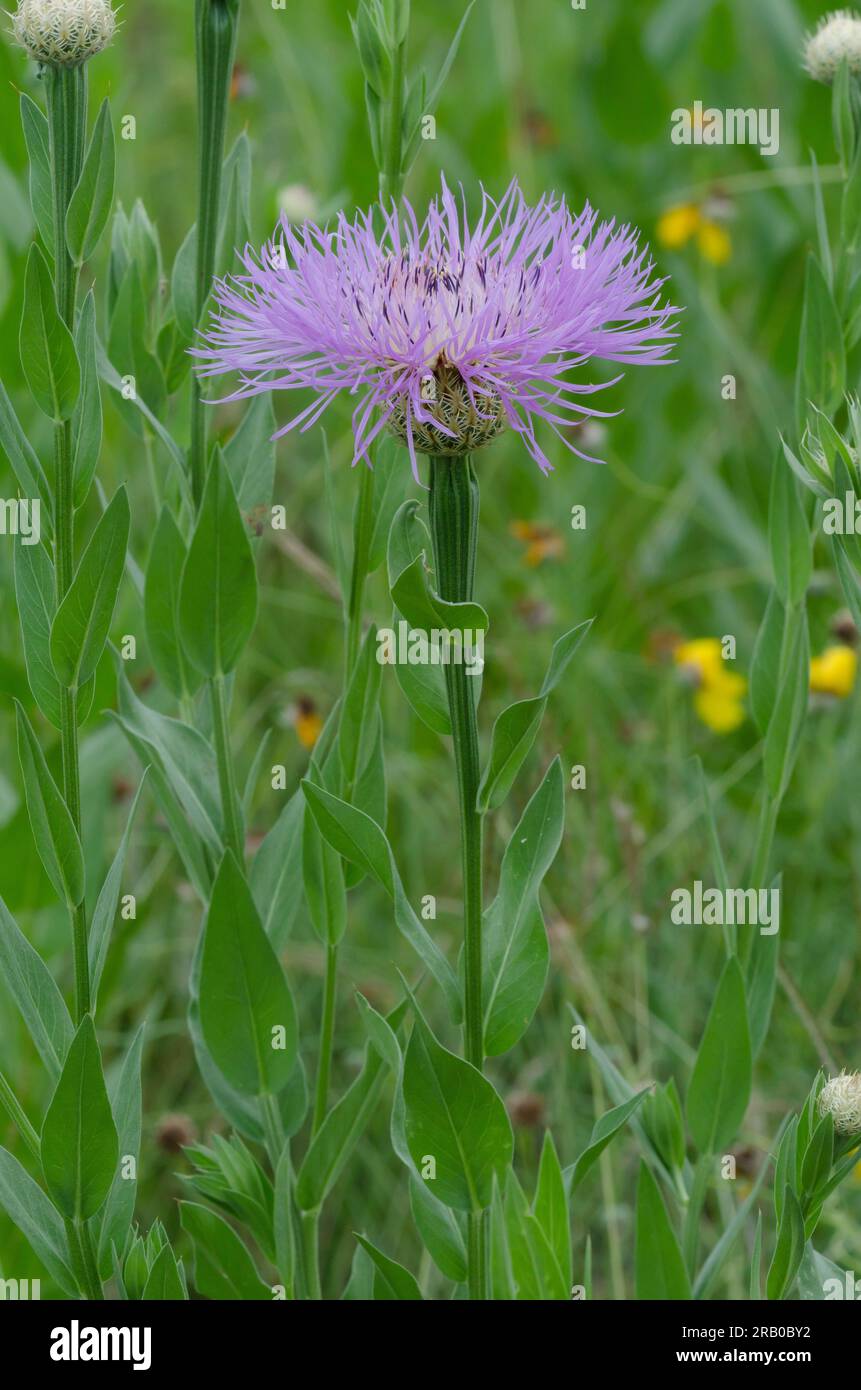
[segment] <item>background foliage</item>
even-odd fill
[[[806,248],[815,238],[808,150],[823,164],[827,203],[833,147],[828,94],[802,74],[798,53],[804,29],[824,12],[817,0],[608,0],[573,13],[564,0],[478,0],[438,110],[436,140],[424,142],[406,190],[420,206],[445,177],[500,194],[516,172],[529,199],[552,187],[656,236],[661,215],[678,204],[704,204],[731,239],[730,257],[717,265],[692,241],[680,251],[654,247],[684,314],[676,367],[630,376],[605,399],[624,411],[592,445],[607,467],[581,463],[551,442],[557,473],[544,480],[508,435],[482,456],[481,602],[493,616],[483,697],[488,715],[535,691],[556,635],[597,614],[573,673],[555,690],[521,790],[521,808],[553,755],[587,768],[587,789],[568,793],[564,843],[545,887],[554,958],[547,994],[525,1041],[490,1070],[513,1114],[520,1171],[536,1168],[546,1121],[566,1165],[585,1147],[595,1116],[610,1104],[586,1055],[570,1048],[572,1002],[631,1083],[687,1076],[722,969],[720,929],[674,927],[668,918],[671,889],[708,876],[710,848],[691,754],[702,756],[733,881],[744,883],[758,783],[758,736],[751,718],[723,737],[702,726],[668,653],[672,639],[734,634],[740,672],[747,672],[771,581],[765,516],[778,430],[790,422]],[[738,1151],[740,1181],[772,1142],[784,1113],[801,1105],[820,1064],[859,1067],[859,737],[853,697],[815,706],[780,822],[774,862],[784,870],[782,953],[797,1005],[780,992]],[[326,494],[321,433],[292,434],[279,445],[275,501],[287,507],[288,533],[267,532],[260,551],[262,611],[234,701],[234,745],[244,772],[270,729],[266,764],[284,763],[290,792],[308,765],[301,714],[307,700],[325,718],[339,689],[343,637],[333,571],[332,528],[347,534],[355,492],[347,407],[327,422],[333,485]],[[244,6],[228,140],[247,128],[254,158],[253,242],[269,234],[282,197],[310,199],[318,214],[369,204],[377,192],[358,67],[344,0],[274,9],[258,0]],[[214,1110],[198,1074],[185,1024],[187,977],[201,917],[146,791],[131,842],[126,890],[137,895],[137,920],[118,924],[100,992],[100,1041],[111,1076],[142,1019],[147,1019],[139,1220],[161,1218],[182,1244],[175,1207],[189,1163],[175,1148],[179,1133],[210,1134]],[[137,140],[118,143],[118,196],[129,214],[139,198],[159,232],[164,276],[193,217],[195,96],[191,10],[167,0],[129,1],[119,42],[90,66],[93,108],[109,93],[115,114],[136,116]],[[447,750],[410,715],[389,673],[383,676],[391,840],[412,902],[436,894],[440,940],[456,939],[458,874]],[[0,546],[0,894],[57,972],[66,956],[66,926],[31,842],[15,758],[13,696],[31,708],[12,595],[12,543]],[[32,410],[20,373],[16,340],[31,227],[17,93],[36,88],[35,70],[5,43],[0,49],[0,373],[34,443],[48,446],[47,423]],[[383,1105],[324,1215],[333,1231],[364,1230],[412,1270],[421,1266],[408,1216],[408,1183],[389,1146]],[[575,1274],[591,1234],[598,1295],[630,1296],[637,1169],[634,1143],[616,1143],[575,1198]],[[82,748],[86,857],[100,883],[119,838],[139,772],[120,733],[98,713],[116,703],[113,661],[105,656]],[[384,895],[368,882],[353,898],[341,969],[381,1012],[395,1005],[402,951]],[[108,496],[125,481],[132,510],[132,553],[143,564],[153,532],[166,457],[129,428],[106,393],[102,478]],[[673,146],[669,113],[699,99],[708,105],[780,108],[781,153],[765,161],[751,148]],[[288,970],[309,1045],[318,1017],[324,951],[303,919],[286,950]],[[861,1269],[861,1184],[848,1184],[828,1206],[817,1244],[842,1266]],[[15,1010],[0,1008],[0,1052],[26,1106],[44,1109],[43,1075]],[[413,56],[436,68],[463,10],[460,0],[413,6]],[[817,553],[809,608],[813,652],[823,648],[842,601],[826,550]],[[342,989],[333,1080],[336,1095],[358,1069],[364,1035],[349,992]],[[112,631],[139,637],[131,683],[141,692],[153,681],[140,612],[129,584]],[[20,1234],[0,1214],[0,1273],[42,1275]],[[344,1286],[354,1246],[323,1231],[324,1287]],[[263,835],[284,802],[262,774],[253,797],[252,834]],[[740,1249],[725,1278],[730,1297],[746,1290],[746,1258]],[[388,622],[384,581],[374,576],[369,610]],[[488,860],[496,866],[512,823],[500,816]],[[736,374],[738,399],[722,400],[721,377]],[[216,427],[228,438],[237,417],[221,406]],[[586,531],[569,527],[574,504],[587,507]],[[16,1135],[5,1124],[1,1142],[18,1153]],[[94,270],[106,274],[107,245]]]

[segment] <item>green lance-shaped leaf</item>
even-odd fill
[[[570,1194],[574,1192],[598,1160],[600,1156],[646,1099],[650,1091],[645,1088],[617,1106],[606,1112],[595,1122],[589,1142],[574,1164],[565,1169],[564,1175]]]
[[[73,337],[57,310],[51,273],[41,250],[34,243],[29,254],[25,276],[24,301],[19,341],[21,363],[28,385],[39,408],[56,423],[71,419],[80,393],[81,374]]]
[[[672,1076],[665,1085],[657,1085],[646,1102],[642,1117],[642,1123],[651,1143],[668,1170],[680,1171],[684,1168],[686,1149],[685,1129],[681,1103],[675,1080]]]
[[[805,595],[810,579],[812,567],[812,550],[810,529],[794,475],[779,457],[773,466],[769,512],[769,543],[777,593],[784,604],[790,606],[799,603]]]
[[[368,572],[373,573],[386,559],[388,539],[394,516],[402,503],[409,475],[405,468],[406,457],[402,445],[391,436],[381,437],[375,448],[374,461],[373,529],[368,550]]]
[[[62,684],[70,689],[80,688],[95,672],[109,634],[125,564],[130,522],[128,498],[124,487],[120,487],[100,518],[83,555],[69,589],[54,618],[51,631],[50,650],[55,673]]]
[[[557,757],[551,765],[512,834],[503,859],[498,895],[484,917],[483,982],[485,1049],[488,1055],[498,1055],[513,1046],[525,1032],[543,994],[549,961],[549,949],[539,902],[539,888],[558,851],[564,824],[564,793],[561,761]]]
[[[422,1300],[422,1295],[415,1277],[401,1265],[384,1254],[365,1237],[356,1233],[356,1239],[372,1260],[374,1267],[373,1296],[375,1301]]]
[[[53,567],[46,550],[41,545],[29,546],[18,545],[14,551],[14,571],[15,593],[20,622],[25,663],[30,688],[40,710],[56,729],[61,727],[60,687],[50,659],[50,631],[55,612],[55,580]]]
[[[101,889],[93,912],[88,945],[91,998],[95,1009],[99,986],[106,959],[118,906],[124,868],[133,824],[149,769],[145,769],[130,809],[123,835]]]
[[[641,1162],[637,1199],[635,1268],[636,1272],[636,1295],[639,1300],[689,1300],[691,1296],[691,1285],[677,1237],[670,1223],[664,1203],[656,1181],[646,1164]]]
[[[302,791],[298,790],[285,805],[257,851],[251,869],[250,884],[264,928],[276,950],[281,950],[290,936],[302,898],[302,864],[303,826],[306,807]]]
[[[433,1195],[453,1209],[476,1212],[491,1205],[494,1176],[502,1181],[513,1156],[513,1135],[505,1106],[490,1082],[475,1067],[442,1047],[417,1011],[415,1025],[405,1054],[401,1084],[405,1144],[422,1180],[430,1158],[434,1161]]]
[[[237,251],[247,245],[251,237],[250,218],[250,195],[251,165],[250,144],[247,133],[243,131],[224,163],[222,208],[215,264],[215,275],[220,278],[234,270]]]
[[[442,1274],[455,1283],[466,1283],[468,1275],[466,1240],[463,1228],[463,1217],[438,1201],[430,1189],[433,1185],[410,1173],[410,1199],[412,1216],[419,1234],[426,1249]]]
[[[74,1031],[67,1007],[50,972],[40,956],[22,933],[0,898],[0,974],[19,1010],[52,1081],[56,1082],[73,1037]]]
[[[457,977],[435,942],[423,926],[408,902],[397,870],[389,843],[383,831],[369,816],[320,787],[306,780],[301,786],[315,820],[324,838],[341,856],[362,869],[382,886],[393,901],[396,924],[415,950],[443,990],[454,1021],[459,1021],[461,1013],[461,993]]]
[[[231,482],[220,453],[216,452],[212,460],[199,516],[183,571],[179,606],[180,634],[186,653],[194,665],[207,677],[228,674],[235,666],[255,626],[257,614],[257,581],[252,549]]]
[[[525,1194],[512,1169],[507,1174],[505,1192],[505,1224],[516,1298],[520,1300],[567,1300],[570,1296],[570,1285],[566,1285],[553,1249],[537,1219],[530,1210]]]
[[[221,1216],[196,1203],[180,1202],[180,1217],[182,1226],[193,1242],[194,1258],[193,1282],[197,1291],[205,1297],[217,1301],[272,1300],[272,1290],[260,1278],[248,1251],[239,1237]]]
[[[804,1219],[798,1199],[792,1188],[787,1186],[785,1190],[782,1215],[779,1225],[777,1242],[767,1277],[766,1286],[767,1298],[771,1301],[780,1301],[787,1296],[800,1267],[805,1247],[805,1236]]]
[[[475,602],[453,603],[442,600],[429,583],[427,563],[430,547],[422,542],[427,532],[416,516],[418,503],[409,498],[396,513],[390,532],[388,552],[389,583],[392,601],[413,628],[428,629],[486,631],[489,626],[488,614]]]
[[[693,1139],[702,1154],[721,1152],[730,1145],[747,1110],[752,1085],[752,1060],[744,982],[738,959],[732,956],[725,964],[701,1041],[688,1091],[686,1109],[688,1124]]]
[[[50,635],[55,613],[55,580],[53,566],[44,547],[40,545],[15,546],[13,566],[16,596],[25,662],[30,688],[38,706],[47,719],[57,728],[61,728],[61,690],[52,663],[50,651]],[[92,706],[95,681],[92,677],[77,694],[76,711],[78,724],[84,724]]]
[[[53,507],[52,491],[38,456],[24,433],[4,387],[0,382],[0,447],[6,455],[22,495],[31,499],[40,498],[43,516],[51,519]]]
[[[408,702],[421,720],[435,732],[445,735],[452,734],[444,675],[441,667],[428,664],[411,664],[398,661],[394,667],[396,678]],[[397,508],[390,525],[387,543],[387,569],[390,589],[405,570],[418,558],[430,553],[431,545],[429,533],[417,514],[418,505],[414,499],[408,499]],[[399,622],[408,620],[395,608],[392,626],[397,629]],[[410,641],[413,632],[408,623]]]
[[[73,418],[73,442],[74,506],[79,509],[86,501],[96,469],[102,442],[103,420],[98,368],[95,300],[92,289],[86,297],[76,329],[76,347],[81,368],[81,393]]]
[[[50,136],[48,122],[42,110],[26,93],[22,93],[20,105],[22,126],[29,158],[29,190],[31,205],[40,236],[50,257],[54,258],[54,230],[52,177],[50,151]]]
[[[47,874],[57,894],[72,907],[82,903],[85,893],[85,872],[81,843],[66,804],[50,772],[36,736],[22,707],[16,702],[18,753],[23,775],[27,807],[37,849]]]
[[[186,544],[170,508],[165,504],[162,508],[153,538],[147,568],[144,593],[144,616],[147,638],[155,667],[161,679],[176,698],[180,699],[195,694],[203,680],[201,674],[186,658],[179,635],[179,600],[182,576],[187,554]]]
[[[350,16],[351,25],[363,73],[367,84],[378,98],[384,98],[387,88],[391,64],[388,41],[381,31],[381,25],[376,19],[370,7],[364,3],[360,3],[356,17]]]
[[[148,1276],[141,1297],[141,1301],[185,1301],[188,1297],[176,1258],[170,1246],[166,1244],[156,1257]]]
[[[565,1179],[549,1129],[545,1134],[540,1161],[538,1182],[533,1205],[533,1214],[544,1234],[562,1273],[566,1289],[570,1289],[573,1280],[571,1235]]]
[[[379,701],[382,668],[377,658],[377,629],[372,623],[367,633],[344,699],[338,737],[339,753],[344,785],[351,790],[360,774],[365,768],[372,752],[376,731],[376,712]]]
[[[94,1215],[105,1201],[115,1176],[118,1157],[118,1137],[102,1071],[102,1065],[92,1017],[88,1013],[82,1021],[72,1043],[44,1122],[41,1139],[41,1153],[43,1172],[50,1195],[61,1214],[69,1220],[84,1221]]]
[[[0,1148],[0,1206],[27,1240],[38,1258],[63,1291],[71,1298],[79,1297],[79,1293],[74,1276],[71,1271],[66,1237],[61,1217],[41,1187],[6,1149]]]
[[[110,1275],[113,1248],[124,1250],[134,1213],[137,1185],[136,1169],[140,1149],[142,1118],[141,1064],[144,1030],[142,1025],[133,1039],[111,1091],[112,1111],[117,1131],[119,1160],[101,1216],[98,1243],[98,1264],[104,1279]],[[135,1176],[123,1168],[127,1159],[134,1159]]]
[[[750,686],[751,708],[760,735],[764,737],[769,726],[779,690],[786,611],[776,592],[772,590],[769,594],[765,613],[755,643],[751,667]]]
[[[191,227],[177,253],[174,263],[171,278],[171,297],[178,328],[185,339],[191,341],[197,324],[197,301],[196,278],[197,248],[197,231],[196,224]]]
[[[116,161],[114,136],[108,99],[102,103],[94,128],[79,180],[70,200],[66,218],[66,240],[72,260],[80,266],[92,256],[106,227],[113,201]]]
[[[498,807],[505,798],[533,744],[545,712],[548,698],[558,683],[592,624],[591,620],[580,624],[557,640],[554,645],[548,670],[538,696],[509,705],[498,717],[493,727],[490,756],[482,777],[477,799],[477,809],[483,813]]]
[[[262,509],[268,509],[271,503],[274,482],[276,447],[273,438],[277,428],[271,392],[266,392],[253,398],[248,407],[236,432],[223,447],[223,459],[232,482],[240,511],[252,521],[262,519]]]
[[[200,1020],[207,1047],[224,1076],[239,1091],[249,1095],[276,1094],[288,1083],[296,1061],[298,1040],[295,1007],[281,964],[263,929],[250,890],[231,852],[224,855],[214,886],[205,927],[200,985]]]
[[[155,711],[138,699],[126,677],[122,660],[117,656],[116,671],[119,712],[116,717],[144,766],[150,764],[163,774],[175,799],[188,819],[199,838],[217,854],[221,846],[221,811],[218,792],[216,759],[211,745],[195,728]],[[178,839],[177,817],[173,813],[169,816],[174,840]]]
[[[816,257],[810,252],[807,263],[796,384],[796,424],[799,436],[803,435],[810,403],[831,414],[843,397],[846,387],[846,358],[841,320],[825,276]]]
[[[764,770],[767,787],[772,799],[781,799],[786,792],[797,755],[807,709],[809,686],[810,656],[807,618],[804,610],[793,609],[788,612],[784,635],[780,683],[776,700],[766,735],[764,753]]]
[[[310,809],[306,806],[301,842],[302,846],[302,879],[307,907],[314,929],[321,941],[330,946],[336,946],[343,936],[347,923],[347,900],[343,864],[340,856],[323,837]]]
[[[363,1133],[378,1099],[387,1071],[394,1064],[400,1070],[400,1049],[395,1036],[407,1009],[407,1001],[402,1001],[384,1020],[362,998],[360,1008],[368,1039],[361,1071],[342,1097],[332,1108],[310,1144],[299,1171],[296,1184],[296,1201],[301,1211],[318,1210],[343,1170]]]
[[[481,605],[473,602],[455,603],[444,601],[432,590],[428,582],[424,555],[418,555],[397,578],[391,589],[391,596],[395,605],[413,627],[428,631],[434,629],[453,631],[486,631],[489,625],[488,615]]]

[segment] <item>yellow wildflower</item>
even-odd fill
[[[812,659],[810,671],[810,689],[814,693],[831,695],[840,698],[846,698],[852,693],[857,673],[858,657],[856,651],[844,644],[827,647],[821,655]]]
[[[539,566],[545,559],[558,558],[564,553],[564,544],[561,534],[550,527],[523,521],[515,521],[510,524],[510,533],[525,544],[527,548],[523,558],[526,565],[533,568]]]
[[[659,243],[668,249],[674,250],[683,247],[699,228],[701,219],[700,209],[694,204],[681,204],[667,210],[658,221],[656,233]]]
[[[711,263],[717,266],[722,266],[731,258],[732,244],[728,232],[718,223],[704,218],[699,228],[697,235],[697,242],[701,255]]]
[[[744,677],[728,669],[723,657],[721,640],[715,638],[701,638],[677,645],[673,657],[695,686],[694,707],[700,720],[715,733],[729,733],[739,727],[746,717],[743,699],[747,689],[747,681]]]
[[[318,713],[314,704],[310,699],[303,697],[297,703],[293,711],[293,723],[298,738],[303,747],[309,750],[313,748],[323,728],[323,721]]]
[[[700,254],[713,265],[722,266],[731,258],[732,244],[729,234],[720,223],[704,215],[702,208],[694,204],[680,204],[667,209],[657,222],[656,237],[661,245],[670,250],[680,250],[695,236]]]

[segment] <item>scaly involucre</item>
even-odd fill
[[[294,229],[286,219],[259,253],[247,246],[242,257],[245,273],[216,283],[213,319],[195,351],[202,376],[238,371],[242,381],[231,400],[270,390],[312,390],[317,398],[281,431],[312,426],[341,392],[360,397],[353,416],[356,461],[365,460],[374,437],[388,425],[407,443],[415,473],[415,453],[458,454],[482,446],[507,426],[516,431],[543,472],[553,468],[537,439],[536,424],[543,420],[575,454],[581,452],[560,432],[599,412],[582,401],[601,386],[570,380],[592,357],[620,363],[657,363],[670,352],[675,309],[660,302],[661,285],[634,229],[601,221],[588,204],[578,216],[552,195],[529,207],[515,180],[498,204],[484,192],[479,218],[473,227],[443,180],[441,196],[433,201],[421,226],[408,202],[401,216],[378,207],[349,221],[343,213],[332,230],[308,222]]]
[[[108,0],[20,0],[17,11],[11,16],[13,33],[16,39],[37,62],[60,66],[74,66],[94,56],[109,44],[116,30],[116,16]]]

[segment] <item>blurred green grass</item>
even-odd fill
[[[690,250],[654,250],[683,316],[675,366],[628,374],[599,404],[625,413],[606,422],[599,468],[548,444],[557,472],[544,480],[509,435],[481,457],[480,599],[492,616],[482,726],[513,698],[535,692],[554,637],[588,616],[598,621],[552,707],[517,792],[520,805],[552,755],[587,766],[587,790],[570,793],[564,846],[547,885],[555,963],[544,1004],[524,1043],[493,1069],[502,1090],[539,1095],[565,1163],[575,1158],[601,1105],[587,1063],[570,1049],[570,999],[632,1080],[686,1076],[721,964],[719,933],[669,925],[669,892],[708,873],[709,853],[690,756],[698,752],[711,779],[726,787],[717,813],[730,870],[742,881],[754,830],[757,772],[753,723],[723,738],[699,725],[670,665],[650,658],[660,633],[736,636],[740,671],[747,670],[770,582],[764,523],[778,429],[789,424],[805,250],[815,237],[808,151],[825,167],[833,162],[828,95],[801,72],[800,37],[824,10],[815,0],[604,0],[574,13],[564,0],[478,0],[438,111],[436,140],[424,143],[406,191],[419,207],[438,187],[440,169],[473,199],[479,182],[498,195],[516,173],[529,198],[551,188],[640,227],[651,240],[665,208],[705,197],[719,200],[733,249],[720,269]],[[244,5],[230,132],[248,131],[254,152],[254,238],[269,235],[283,188],[300,184],[323,212],[369,204],[376,190],[359,74],[343,0],[273,10],[263,2]],[[783,962],[839,1065],[859,1067],[859,737],[853,700],[814,711],[781,823],[774,863],[784,869]],[[176,1225],[173,1207],[185,1161],[158,1146],[159,1120],[180,1111],[204,1134],[218,1120],[197,1075],[184,1024],[187,972],[200,918],[149,801],[137,824],[127,882],[138,897],[138,921],[120,925],[105,976],[100,1032],[112,1065],[141,1018],[148,1019],[139,1218]],[[128,211],[139,197],[158,226],[167,273],[194,214],[196,125],[191,5],[128,0],[118,42],[91,66],[93,104],[110,94],[114,114],[136,116],[137,140],[119,143],[119,197]],[[244,773],[266,728],[273,730],[267,763],[284,762],[291,789],[307,762],[288,717],[294,699],[308,695],[326,714],[339,689],[342,635],[337,603],[313,575],[268,540],[261,550],[263,597],[260,623],[234,698],[235,747]],[[393,680],[383,682],[392,838],[411,896],[438,895],[438,935],[454,950],[458,877],[447,750],[408,714]],[[11,582],[11,546],[0,546],[0,893],[68,985],[65,921],[54,909],[21,809],[9,696],[27,697]],[[420,1259],[408,1218],[406,1183],[389,1150],[384,1106],[324,1216],[324,1279],[330,1291],[343,1286],[358,1228],[413,1268]],[[27,402],[16,353],[23,261],[30,232],[17,104],[20,88],[39,98],[36,74],[5,43],[0,50],[0,119],[4,133],[0,217],[0,375],[43,452],[48,433]],[[404,958],[384,900],[366,885],[354,896],[343,960],[334,1085],[341,1090],[359,1063],[361,1036],[349,985],[389,1003]],[[763,1152],[787,1109],[801,1103],[820,1060],[808,1032],[780,993],[743,1140]],[[116,733],[96,713],[88,723],[84,757],[87,853],[94,883],[103,875],[138,771]],[[286,506],[291,536],[332,565],[320,435],[315,431],[280,443],[276,500]],[[671,110],[701,100],[708,105],[780,108],[781,153],[766,161],[748,147],[675,147],[669,140]],[[125,480],[133,501],[133,553],[143,562],[155,519],[144,446],[108,404],[101,476],[107,492]],[[304,1024],[304,1054],[313,1066],[323,956],[305,924],[287,954]],[[44,1079],[10,1005],[0,1010],[0,1052],[33,1116],[45,1105]],[[464,9],[460,0],[414,5],[412,60],[434,70]],[[347,536],[355,491],[347,407],[326,419],[335,473],[336,523]],[[861,1189],[835,1201],[823,1244],[841,1264],[861,1268]],[[578,1199],[577,1260],[592,1233],[599,1292],[607,1293],[607,1224],[595,1175]],[[633,1144],[618,1145],[611,1219],[627,1260],[632,1256]],[[813,649],[821,650],[840,600],[823,550],[811,600]],[[561,556],[529,569],[513,520],[550,528],[561,537]],[[39,1274],[16,1232],[0,1217],[0,1271]],[[138,633],[137,684],[149,671],[140,615],[129,587],[114,633]],[[264,833],[282,804],[264,779],[255,802],[253,830]],[[489,833],[491,884],[514,812],[505,810]],[[527,1173],[537,1157],[541,1131],[523,1126],[517,1138]],[[379,575],[369,591],[370,612],[387,622],[387,599]],[[113,703],[112,672],[104,663],[95,711]],[[180,394],[171,424],[185,438],[186,396]],[[587,530],[570,530],[572,505],[587,507]],[[737,375],[737,400],[721,399],[721,377]],[[94,267],[97,296],[104,287],[105,258]]]

